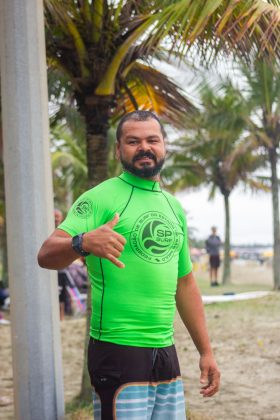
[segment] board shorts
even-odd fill
[[[90,338],[88,349],[88,368],[93,390],[93,398],[94,420],[186,420],[186,414],[183,385],[176,350],[174,345],[162,348],[154,348],[127,346],[101,341]]]
[[[209,259],[211,269],[212,268],[219,268],[220,264],[220,259],[219,255],[211,255]]]

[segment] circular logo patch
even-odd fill
[[[146,212],[139,217],[134,225],[134,226],[130,235],[130,244],[135,254],[146,261],[153,263],[166,263],[171,259],[179,245],[180,238],[173,223],[163,214],[159,212]]]
[[[87,218],[92,212],[92,203],[90,200],[86,199],[79,201],[76,205],[73,210],[73,213],[77,216],[81,218]]]

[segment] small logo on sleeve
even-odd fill
[[[135,254],[146,261],[153,263],[166,263],[172,258],[176,250],[178,250],[180,246],[180,236],[177,231],[175,224],[171,221],[163,214],[159,212],[148,212],[141,215],[137,220],[130,235],[130,243]]]
[[[73,209],[73,211],[74,215],[83,219],[89,217],[92,213],[92,206],[93,208],[92,202],[88,199],[83,199],[78,202]]]

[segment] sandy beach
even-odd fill
[[[199,381],[198,354],[180,319],[176,315],[175,326],[175,338],[185,386],[185,393],[189,416],[190,420],[233,420],[237,419],[252,420],[280,420],[280,336],[279,323],[280,293],[262,298],[243,302],[212,304],[205,307],[210,336],[218,363],[222,374],[221,387],[220,393],[211,399],[203,399],[199,393],[200,386]],[[65,399],[68,403],[79,393],[81,377],[83,348],[82,348],[85,326],[84,318],[77,319],[69,318],[61,323],[65,392]],[[1,338],[0,343],[1,370],[0,379],[0,420],[13,420],[13,389],[10,326],[0,325]],[[257,290],[272,289],[272,274],[269,265],[262,266],[254,262],[249,263],[237,262],[233,264],[233,282],[235,287],[246,285],[247,289]],[[206,281],[207,273],[204,266],[197,271],[197,276],[202,284]],[[68,414],[69,419],[79,418]],[[222,293],[221,287],[216,293]]]

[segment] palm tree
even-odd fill
[[[253,146],[249,144],[244,136],[244,131],[246,127],[246,118],[247,110],[239,91],[228,82],[219,89],[204,84],[201,93],[202,110],[199,117],[193,123],[192,136],[181,141],[181,152],[174,157],[174,169],[176,173],[175,187],[180,189],[192,186],[200,182],[210,185],[210,198],[214,197],[217,188],[223,196],[225,209],[225,229],[224,252],[223,284],[230,283],[230,195],[235,187],[241,182],[248,184],[253,188],[260,188],[265,189],[264,185],[252,174],[263,162],[263,157],[253,153]],[[190,160],[199,177],[188,176]],[[197,128],[196,135],[194,128],[196,124]],[[177,180],[181,175],[181,182]]]
[[[267,156],[271,171],[270,180],[272,194],[274,249],[274,286],[275,290],[280,290],[280,236],[279,213],[279,183],[277,171],[278,155],[280,139],[280,73],[279,66],[275,61],[259,60],[248,68],[242,67],[242,73],[245,79],[246,87],[243,87],[244,95],[244,101],[250,111],[250,118],[248,121],[248,130],[250,130],[250,138],[251,144],[264,150]]]
[[[209,59],[210,46],[215,55],[222,48],[228,51],[237,51],[243,56],[248,58],[255,53],[279,54],[278,40],[280,36],[280,28],[277,24],[280,20],[279,2],[275,0],[268,3],[260,0],[239,1],[187,0],[128,1],[86,0],[45,0],[46,36],[48,63],[49,69],[67,77],[73,96],[74,103],[84,118],[86,126],[86,147],[89,185],[95,185],[107,177],[107,136],[110,118],[115,113],[119,114],[145,105],[145,109],[154,109],[168,121],[178,124],[183,114],[192,107],[179,88],[151,64],[151,58],[156,57],[167,60],[169,56],[165,51],[171,51],[183,57],[191,45],[195,45],[195,52],[199,51],[204,60]],[[62,91],[66,85],[62,84]]]
[[[84,119],[86,126],[86,144],[89,185],[95,185],[107,177],[107,169],[108,143],[107,136],[110,120],[115,110],[120,115],[128,110],[138,108],[137,97],[146,102],[147,108],[154,108],[153,104],[157,102],[159,111],[166,115],[167,119],[175,121],[180,113],[191,107],[189,103],[177,86],[155,69],[136,59],[149,57],[153,48],[141,38],[147,25],[142,19],[131,18],[131,14],[141,14],[147,6],[146,2],[129,2],[125,6],[123,2],[89,1],[80,2],[73,0],[56,1],[50,0],[45,2],[47,46],[49,68],[67,76],[70,83],[74,101]],[[118,54],[121,63],[115,65],[119,70],[118,80],[116,80],[116,92],[106,92],[106,87],[100,87],[103,81],[108,79],[106,73]]]

